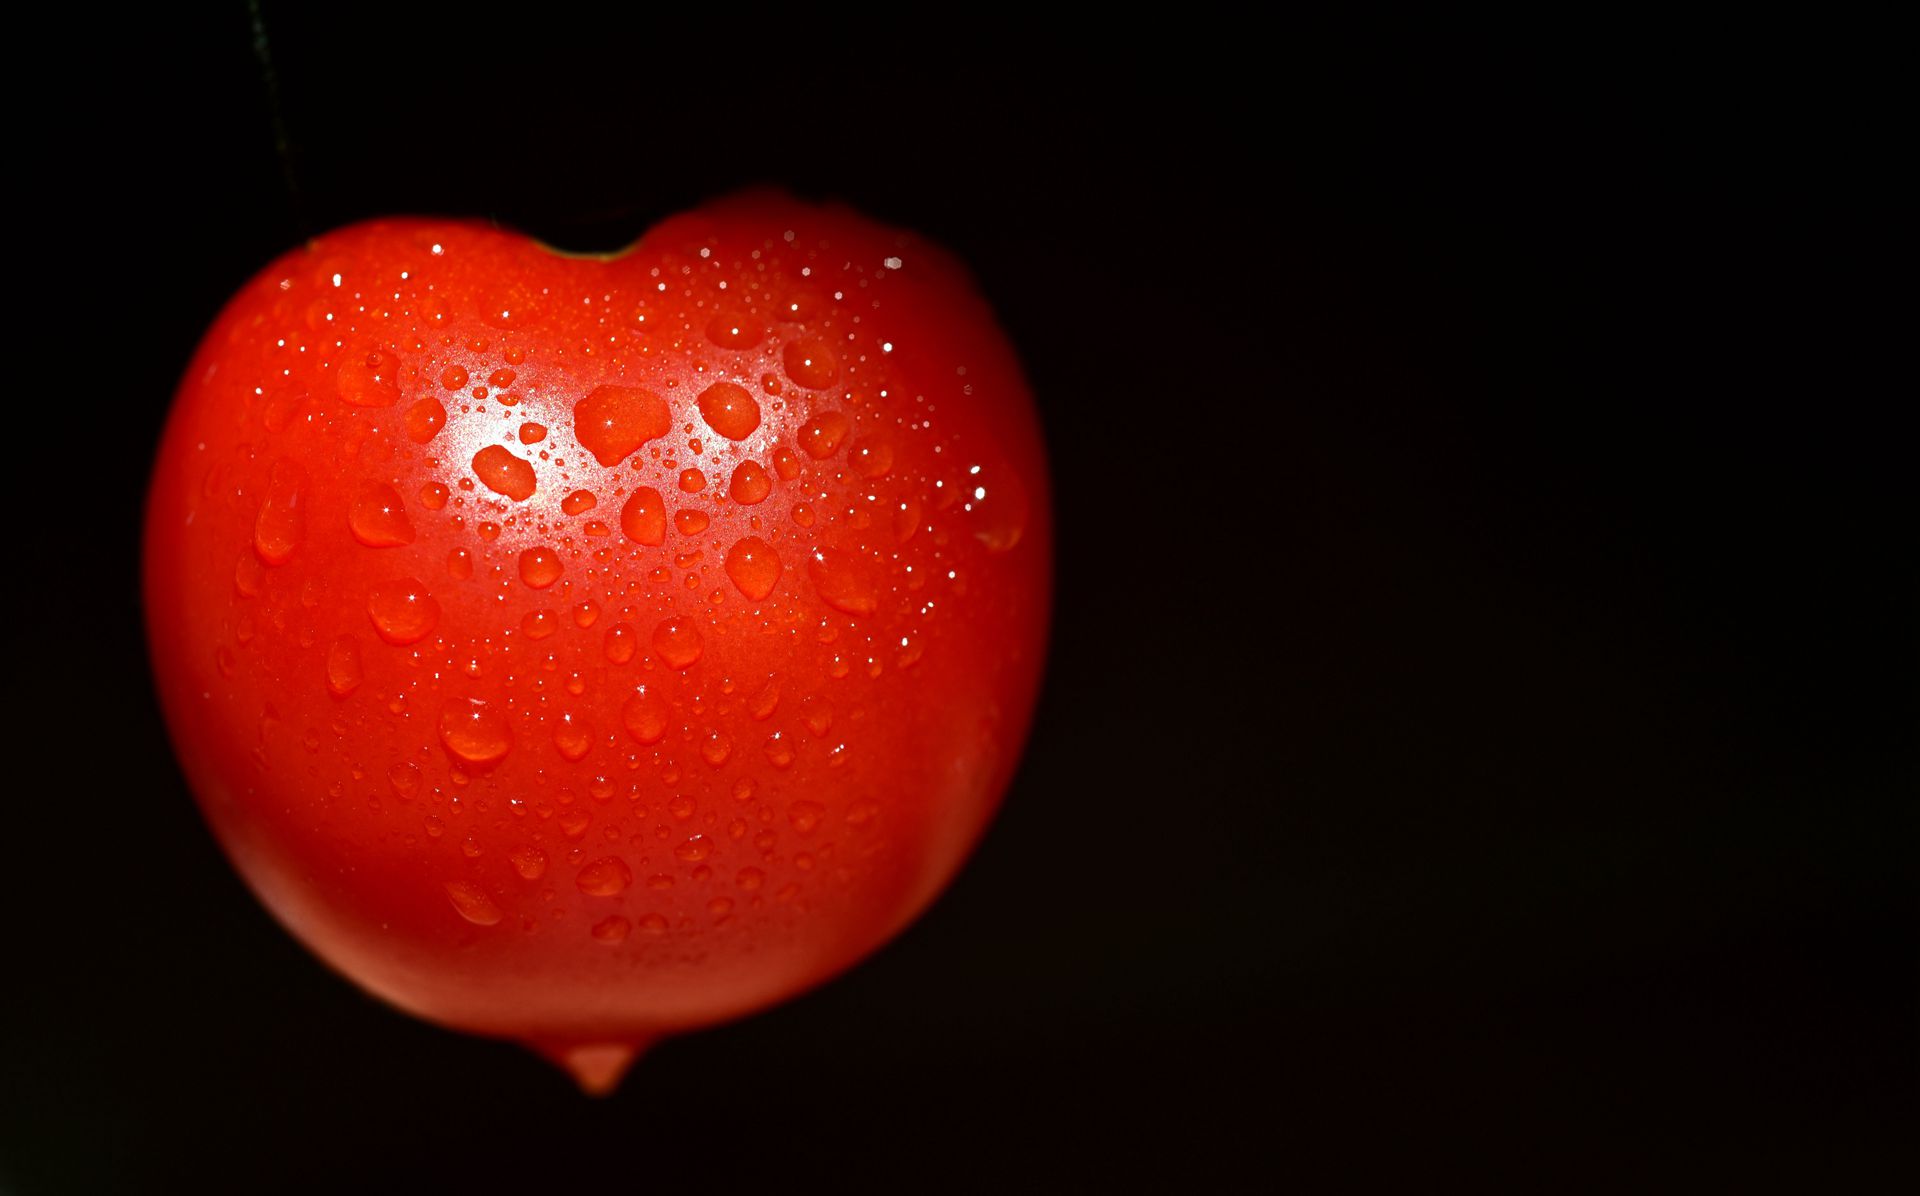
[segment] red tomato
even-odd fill
[[[283,257],[237,294],[205,338],[179,392],[161,448],[146,524],[146,592],[152,650],[173,740],[207,819],[248,883],[285,926],[345,976],[400,1008],[454,1028],[526,1041],[604,1091],[649,1040],[767,1007],[849,967],[907,924],[947,883],[991,816],[1015,764],[1036,694],[1049,604],[1050,530],[1046,474],[1035,414],[1011,350],[959,266],[932,245],[853,214],[765,195],[732,199],[665,222],[623,254],[575,257],[482,224],[391,219],[343,229]]]

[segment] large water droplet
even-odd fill
[[[635,542],[656,547],[665,543],[667,515],[662,495],[652,487],[643,486],[637,488],[627,500],[621,511],[621,526],[626,535]]]
[[[885,476],[893,469],[894,451],[889,441],[879,436],[871,436],[855,443],[850,454],[855,469],[865,478],[872,480]]]
[[[337,697],[346,697],[356,690],[364,681],[364,669],[357,640],[349,634],[338,638],[330,645],[326,662],[326,672],[329,691]]]
[[[625,891],[632,884],[632,871],[620,857],[609,856],[591,862],[584,866],[576,876],[576,885],[582,893],[592,896],[615,896]]]
[[[764,468],[754,460],[741,461],[733,472],[729,487],[729,492],[734,501],[743,505],[754,505],[764,500],[771,491],[771,480]]]
[[[960,483],[961,507],[976,539],[992,552],[1006,552],[1017,546],[1022,537],[1030,515],[1029,501],[1025,486],[1012,468],[996,459],[971,467]]]
[[[833,455],[844,439],[851,427],[851,421],[845,413],[834,410],[819,412],[803,425],[798,435],[799,444],[811,457],[823,460]]]
[[[547,855],[537,847],[523,846],[509,852],[509,859],[518,875],[529,881],[536,880],[543,876],[548,865]]]
[[[491,490],[515,501],[523,501],[532,496],[536,489],[536,478],[533,466],[501,445],[490,445],[477,452],[472,461],[473,472],[478,479]]]
[[[304,502],[307,479],[304,469],[291,459],[281,458],[270,468],[267,492],[256,516],[254,531],[254,548],[260,560],[271,566],[283,565],[290,560],[304,536],[305,526]]]
[[[426,397],[411,405],[406,412],[405,419],[407,435],[414,443],[425,444],[432,440],[445,423],[447,416],[444,406],[436,398]]]
[[[745,388],[731,382],[718,382],[708,387],[698,398],[698,406],[704,420],[714,431],[730,440],[741,441],[751,434],[761,423],[761,412],[758,403]]]
[[[759,323],[744,315],[727,312],[714,314],[707,324],[705,329],[708,339],[720,347],[734,350],[750,348],[758,342],[763,334]]]
[[[519,571],[524,584],[537,589],[543,589],[552,585],[562,575],[563,567],[558,554],[550,547],[540,546],[524,550],[519,557]]]
[[[476,699],[454,699],[444,707],[439,720],[439,733],[442,743],[450,754],[469,765],[483,767],[498,763],[509,753],[513,745],[511,728],[505,714],[498,706]]]
[[[586,1096],[596,1097],[609,1096],[616,1088],[638,1054],[645,1049],[645,1042],[534,1044],[534,1049],[571,1076]]]
[[[671,412],[665,401],[649,391],[629,387],[601,386],[574,405],[575,439],[605,467],[617,464],[650,440],[667,435],[671,430]]]
[[[660,621],[653,630],[651,641],[656,655],[673,670],[684,670],[699,660],[704,646],[701,633],[691,620],[677,617]]]
[[[608,660],[617,664],[623,664],[632,659],[637,647],[637,634],[630,624],[622,622],[610,627],[604,638],[604,652]]]
[[[725,569],[730,579],[742,594],[754,602],[763,599],[771,593],[782,573],[782,565],[774,549],[758,536],[743,537],[732,545],[725,558]]]
[[[414,542],[415,532],[399,494],[392,486],[379,482],[368,482],[358,488],[349,510],[349,527],[356,539],[364,545],[377,548],[402,546]]]
[[[663,700],[654,692],[642,686],[624,704],[622,712],[623,723],[632,737],[644,746],[654,744],[664,736],[668,726],[668,710]]]
[[[440,606],[423,584],[412,578],[404,578],[375,587],[368,596],[368,614],[379,636],[389,644],[404,645],[416,642],[431,633],[440,618]]]
[[[555,720],[553,728],[553,741],[560,754],[569,761],[578,761],[586,755],[592,746],[592,730],[580,715],[570,711],[562,711]]]
[[[878,591],[865,562],[849,552],[832,548],[815,549],[808,562],[808,573],[817,593],[830,606],[846,614],[861,615],[871,614],[878,606]]]
[[[832,347],[822,338],[807,337],[789,343],[783,350],[782,358],[787,376],[800,386],[812,389],[821,389],[833,384],[839,373],[838,359]]]
[[[466,881],[445,882],[444,889],[454,909],[468,922],[481,926],[494,926],[504,918],[502,912],[483,888],[476,884]]]

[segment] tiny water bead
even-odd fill
[[[811,389],[821,389],[832,385],[839,377],[839,360],[833,349],[822,337],[805,337],[787,344],[782,353],[782,360],[787,377],[799,385]]]
[[[467,921],[477,926],[488,927],[498,924],[503,918],[502,912],[484,888],[470,881],[445,881],[444,890],[455,911]]]

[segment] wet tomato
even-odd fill
[[[1047,481],[1034,409],[1011,350],[962,270],[936,247],[843,210],[759,194],[671,218],[623,254],[582,258],[479,223],[387,219],[340,230],[280,259],[237,294],[204,339],[173,406],[149,499],[145,576],[151,648],[173,741],[206,817],[245,880],[287,928],[342,974],[400,1008],[454,1028],[527,1042],[603,1091],[650,1040],[767,1007],[850,966],[903,927],[949,880],[991,816],[1016,762],[1038,686],[1049,600],[1050,534]]]

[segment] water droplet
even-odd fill
[[[630,735],[642,745],[651,745],[661,740],[666,733],[668,722],[668,709],[659,695],[642,686],[625,703],[622,710],[622,720]]]
[[[523,501],[532,496],[536,489],[536,478],[533,466],[501,445],[490,445],[477,452],[472,461],[473,472],[478,479],[491,490],[515,501]]]
[[[406,513],[402,498],[394,488],[384,483],[368,482],[358,488],[349,510],[349,527],[354,536],[362,545],[377,548],[402,546],[414,542],[415,531]]]
[[[304,498],[307,479],[302,467],[290,459],[282,458],[271,467],[266,495],[256,516],[254,531],[254,548],[261,561],[270,566],[282,565],[289,561],[304,536],[305,526]]]
[[[627,537],[642,545],[657,546],[664,544],[666,533],[666,514],[663,496],[653,487],[642,486],[637,488],[627,500],[621,511],[621,526]]]
[[[548,865],[547,856],[538,847],[522,846],[509,853],[509,859],[518,874],[525,880],[536,880],[543,876]]]
[[[709,765],[717,768],[725,764],[732,752],[732,739],[724,733],[716,730],[711,732],[700,747],[700,753]]]
[[[348,351],[338,368],[337,384],[340,397],[351,406],[384,408],[392,405],[399,400],[398,376],[399,362],[396,354],[388,351],[375,349],[370,351]]]
[[[671,413],[665,401],[648,391],[629,387],[605,386],[596,389],[574,406],[575,438],[603,466],[616,465],[648,441],[667,435],[671,430]]]
[[[502,920],[503,914],[483,888],[476,884],[466,881],[451,881],[444,884],[444,889],[454,909],[468,922],[481,926],[494,926]]]
[[[684,492],[695,493],[704,489],[706,484],[706,477],[700,470],[693,468],[687,468],[680,473],[678,481],[679,486]]]
[[[1025,486],[1012,468],[998,461],[972,467],[960,485],[963,509],[976,539],[992,553],[1006,552],[1018,546],[1031,513]]]
[[[375,629],[383,640],[392,645],[405,645],[419,641],[432,632],[440,617],[440,606],[421,583],[411,578],[404,578],[378,586],[369,593],[368,612]]]
[[[817,737],[823,736],[830,730],[833,720],[832,706],[825,698],[816,695],[805,698],[801,705],[803,719],[812,734]]]
[[[817,593],[830,607],[850,615],[864,615],[874,613],[878,604],[877,590],[864,561],[841,549],[821,548],[814,551],[808,562],[808,573]]]
[[[483,767],[496,764],[508,754],[513,744],[511,729],[505,714],[497,705],[471,698],[451,700],[443,709],[439,721],[439,733],[442,743],[450,754],[469,765]]]
[[[778,680],[770,678],[748,702],[748,709],[751,717],[757,721],[763,721],[771,716],[777,709],[781,696],[781,689]]]
[[[518,437],[522,444],[531,444],[543,441],[547,434],[547,430],[545,426],[536,422],[526,422],[521,425],[518,431]]]
[[[570,761],[578,761],[588,753],[592,744],[591,728],[580,715],[570,711],[562,711],[555,720],[553,730],[553,740],[557,749],[564,758]]]
[[[771,593],[782,573],[782,565],[775,550],[760,537],[746,536],[735,542],[726,555],[724,566],[729,577],[740,592],[750,600],[757,601],[764,599]]]
[[[329,691],[336,697],[346,697],[359,687],[364,679],[364,670],[357,640],[349,634],[338,638],[330,645],[326,662],[326,672]]]
[[[897,543],[904,544],[913,536],[918,528],[922,513],[921,505],[917,499],[909,498],[902,501],[896,509],[893,518],[893,529]]]
[[[609,629],[604,639],[604,652],[609,661],[618,664],[626,663],[633,657],[637,644],[637,634],[631,626],[623,622],[616,624]]]
[[[448,553],[447,568],[449,575],[456,580],[465,580],[471,577],[473,568],[471,552],[464,548],[454,548]]]
[[[244,551],[236,559],[234,578],[236,590],[245,597],[254,597],[259,595],[265,587],[265,571],[256,553]]]
[[[751,459],[740,463],[733,472],[728,490],[733,500],[742,505],[754,505],[764,500],[771,491],[771,480],[763,467]]]
[[[594,508],[597,504],[597,498],[593,492],[586,490],[575,490],[564,497],[561,504],[563,512],[569,516],[576,516]]]
[[[632,884],[632,871],[620,857],[609,856],[594,861],[584,866],[576,875],[576,884],[581,892],[590,896],[615,896],[625,891]]]
[[[594,924],[591,930],[592,937],[603,944],[616,945],[625,941],[631,931],[631,924],[627,918],[619,915],[611,915]]]
[[[524,584],[536,589],[546,589],[561,577],[563,566],[556,552],[548,547],[540,546],[524,550],[519,557],[519,572]]]
[[[695,536],[706,530],[711,521],[706,513],[692,509],[683,509],[675,513],[675,526],[682,536]]]
[[[763,333],[759,325],[744,315],[723,312],[713,316],[706,326],[706,334],[709,340],[720,347],[734,350],[750,348],[759,342]]]
[[[396,797],[403,801],[411,799],[417,792],[421,783],[421,772],[417,766],[408,762],[400,762],[390,766],[387,775],[390,787]]]
[[[825,811],[825,807],[819,803],[807,800],[795,801],[790,807],[788,814],[789,820],[795,830],[804,835],[816,829]]]
[[[774,455],[775,470],[782,480],[791,481],[798,477],[800,470],[800,459],[789,449],[783,446],[775,450]]]
[[[460,365],[450,365],[442,373],[440,377],[441,386],[450,391],[457,391],[465,387],[469,379],[468,371]]]
[[[730,382],[718,382],[707,388],[698,398],[698,406],[704,420],[714,431],[730,440],[739,441],[752,434],[761,422],[761,412],[757,401],[745,388]]]
[[[782,359],[787,377],[799,385],[811,389],[821,389],[833,384],[839,375],[838,359],[832,347],[822,338],[806,337],[787,344],[782,353]]]
[[[699,660],[703,650],[703,639],[697,627],[689,620],[682,618],[668,618],[657,623],[650,639],[656,655],[673,670],[684,670]]]
[[[675,857],[684,862],[698,862],[707,859],[712,853],[713,842],[704,834],[695,834],[674,848]]]
[[[449,488],[438,482],[428,482],[421,487],[418,496],[423,507],[437,511],[444,507],[450,496]]]
[[[871,480],[883,477],[893,469],[894,454],[891,444],[884,438],[876,436],[857,441],[851,451],[851,458],[855,468],[863,477]]]
[[[586,599],[576,605],[574,612],[574,620],[577,626],[583,629],[591,627],[598,617],[599,613],[599,605],[591,599]]]
[[[765,875],[761,869],[750,866],[741,868],[736,874],[735,882],[738,887],[749,892],[758,890],[764,883]]]
[[[405,427],[409,439],[419,444],[425,444],[431,441],[446,423],[447,415],[444,407],[436,398],[428,397],[420,400],[410,406],[405,415]]]
[[[776,732],[765,741],[764,752],[768,759],[775,767],[783,769],[790,767],[794,759],[794,751],[782,732]]]
[[[554,634],[559,628],[559,620],[553,612],[548,610],[528,611],[521,619],[521,632],[533,641],[542,640]]]
[[[803,425],[798,435],[799,444],[808,455],[820,461],[832,456],[844,439],[851,427],[851,421],[845,413],[836,410],[819,412]]]

